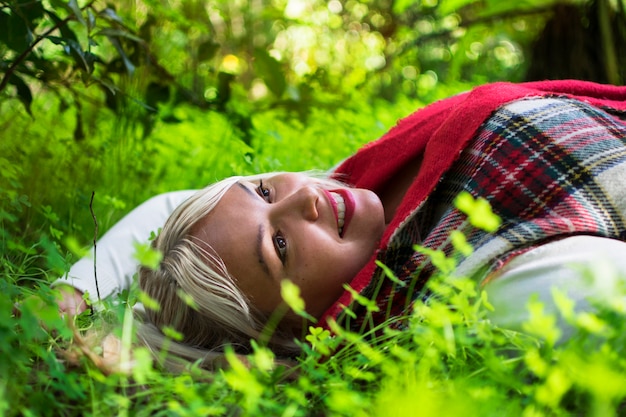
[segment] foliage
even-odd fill
[[[557,65],[560,52],[576,49],[575,63],[590,46],[569,42],[566,49],[542,31],[546,20],[561,19],[563,3],[581,15],[581,32],[594,51],[604,51],[602,57],[588,58],[609,81],[620,83],[624,78],[624,4],[605,0],[572,1],[532,0],[516,3],[464,0],[343,1],[261,0],[253,2],[211,1],[158,2],[151,0],[132,2],[5,0],[0,3],[0,18],[7,29],[0,32],[0,125],[2,129],[1,153],[13,166],[11,176],[34,206],[53,206],[61,222],[56,229],[84,235],[92,226],[90,216],[74,207],[85,207],[95,189],[95,206],[107,211],[100,219],[102,230],[139,202],[159,191],[199,186],[225,175],[275,169],[329,168],[417,106],[462,91],[482,82],[500,80],[521,81],[533,72],[535,77],[577,78],[577,64]],[[294,160],[294,155],[306,155],[307,141],[299,141],[298,129],[325,129],[332,125],[348,143],[340,148],[319,146],[319,158]],[[24,231],[45,221],[42,215],[29,209],[17,227]],[[212,154],[218,150],[243,156],[235,161],[225,161]],[[284,157],[275,146],[293,146],[295,150]],[[584,33],[592,21],[604,30]],[[559,67],[561,74],[547,73],[548,69]],[[376,113],[373,119],[355,116]],[[289,135],[289,144],[276,135]]]
[[[227,369],[209,374],[193,366],[181,374],[171,374],[156,368],[147,349],[133,346],[132,298],[116,304],[105,304],[95,318],[80,317],[75,321],[61,319],[46,287],[20,305],[20,315],[11,319],[14,295],[22,290],[12,282],[3,282],[0,303],[2,337],[0,363],[3,378],[0,387],[0,402],[4,415],[318,415],[386,415],[566,416],[573,415],[606,416],[619,415],[626,393],[624,352],[626,313],[623,289],[597,307],[595,312],[575,313],[567,297],[555,292],[560,315],[578,330],[568,341],[561,341],[553,316],[544,315],[540,303],[529,301],[530,316],[523,333],[499,328],[488,319],[490,304],[473,280],[440,274],[428,284],[433,296],[410,311],[407,317],[397,317],[366,334],[356,334],[332,324],[332,332],[311,326],[298,361],[287,369],[267,348],[253,342],[254,352],[245,359],[226,350]],[[77,331],[76,325],[113,333],[118,343],[88,341]],[[391,321],[404,321],[403,330],[391,330]],[[292,304],[301,305],[302,301],[292,292]],[[106,355],[114,350],[113,361]]]
[[[558,77],[624,83],[625,2],[604,0],[510,2],[463,0],[358,0],[153,1],[0,0],[0,373],[0,415],[354,415],[433,414],[554,416],[575,413],[598,416],[619,414],[624,396],[624,309],[617,301],[588,316],[572,316],[561,299],[563,314],[582,330],[566,344],[541,343],[555,329],[536,304],[527,335],[493,327],[487,318],[488,302],[470,282],[432,281],[454,308],[437,298],[411,312],[405,332],[381,328],[368,336],[311,327],[297,365],[286,369],[260,344],[248,360],[228,354],[229,369],[209,375],[195,368],[176,376],[158,369],[145,349],[133,348],[133,318],[128,309],[139,295],[127,294],[116,304],[107,301],[98,314],[70,321],[58,316],[48,284],[66,271],[92,241],[135,205],[159,192],[200,187],[224,176],[279,170],[329,169],[419,106],[487,81]],[[574,10],[579,14],[571,26],[578,35],[565,46],[554,39],[556,26]],[[594,69],[576,74],[570,59],[594,63]],[[154,254],[143,245],[137,253],[142,262],[155,262]],[[454,236],[458,251],[468,251],[462,236]],[[442,254],[431,253],[446,267],[454,264]],[[285,285],[293,305],[298,306],[297,292]],[[469,202],[468,207],[486,211],[480,202]],[[103,337],[112,331],[121,345]],[[95,333],[96,340],[85,340],[85,334]]]

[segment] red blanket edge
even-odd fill
[[[337,176],[355,187],[377,190],[406,162],[421,152],[424,156],[419,174],[400,205],[394,218],[385,231],[379,245],[379,250],[385,247],[393,233],[405,218],[420,204],[435,187],[440,179],[451,166],[482,123],[498,108],[513,101],[527,97],[552,96],[565,96],[588,102],[595,106],[626,110],[626,86],[614,86],[576,80],[558,80],[516,84],[501,82],[480,86],[470,91],[428,105],[405,118],[379,139],[366,145],[336,169]],[[375,261],[378,253],[375,253],[365,266],[348,285],[359,293],[368,285],[376,268]],[[327,326],[330,319],[335,319],[354,299],[349,291],[345,291],[340,297],[320,318],[320,325]]]

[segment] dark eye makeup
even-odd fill
[[[265,187],[262,180],[261,179],[259,185],[257,188],[257,193],[264,199],[269,202],[270,200],[270,192],[269,188]]]
[[[273,239],[274,246],[276,250],[277,254],[283,265],[284,265],[286,261],[287,249],[287,241],[280,231],[274,234]]]
[[[286,262],[287,252],[287,240],[284,236],[281,231],[277,231],[272,237],[273,244],[278,257],[284,266]],[[271,193],[269,188],[264,185],[261,179],[258,186],[256,190],[260,197],[269,203],[271,203]]]

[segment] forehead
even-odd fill
[[[240,183],[236,183],[227,190],[214,209],[197,223],[191,233],[203,243],[210,247],[220,256],[227,266],[234,263],[228,259],[233,258],[243,260],[254,254],[259,231],[258,221],[254,215],[254,204],[253,197],[247,189]]]
[[[225,194],[213,210],[196,224],[191,233],[221,258],[238,288],[251,300],[256,307],[262,310],[272,311],[281,300],[276,282],[272,278],[267,267],[260,259],[261,242],[265,232],[262,220],[261,199],[242,183],[236,183]]]

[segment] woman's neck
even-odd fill
[[[405,163],[383,186],[378,193],[384,208],[385,219],[385,223],[389,224],[393,218],[408,189],[413,182],[420,168],[422,160],[422,156],[418,155]]]

